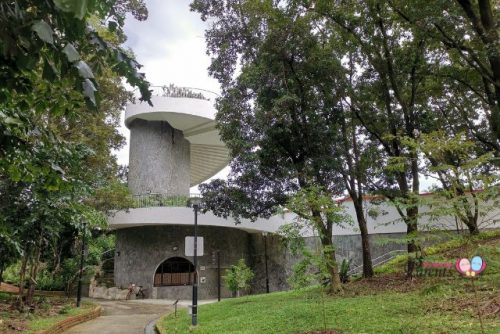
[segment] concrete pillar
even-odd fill
[[[182,132],[173,128],[168,122],[162,121],[148,121],[136,119],[129,126],[131,132],[130,145],[129,175],[128,179],[130,191],[136,195],[141,194],[154,193],[158,193],[170,195],[188,195],[190,184],[190,144],[184,137]]]

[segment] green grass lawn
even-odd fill
[[[500,318],[498,313],[488,314],[490,306],[500,302],[499,286],[500,282],[500,238],[495,240],[479,240],[466,251],[480,254],[487,259],[489,265],[483,276],[477,280],[478,300],[475,299],[470,281],[457,275],[441,278],[420,278],[414,283],[394,274],[379,277],[373,280],[361,280],[347,284],[345,296],[325,296],[319,288],[310,288],[305,290],[273,293],[266,295],[257,295],[227,300],[214,304],[199,306],[199,326],[194,329],[190,328],[190,318],[184,309],[176,318],[173,314],[164,317],[158,324],[165,333],[293,333],[309,331],[315,329],[333,328],[345,333],[481,333],[480,326],[476,311],[476,305],[483,307],[485,333],[500,333]],[[446,247],[443,257],[454,250]],[[434,258],[440,258],[439,254],[435,253]]]

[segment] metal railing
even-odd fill
[[[134,208],[162,207],[184,207],[188,206],[188,202],[190,198],[201,198],[201,194],[179,195],[172,195],[156,193],[149,193],[147,194],[141,194],[133,196],[134,202]]]
[[[389,261],[395,257],[402,253],[407,253],[407,250],[393,250],[373,259],[372,260],[372,266],[375,267],[379,266]],[[363,265],[359,265],[349,270],[348,273],[349,275],[353,275],[362,273],[363,269]]]
[[[156,86],[150,86],[150,91],[151,89],[154,96],[161,96],[177,98],[188,98],[205,100],[214,102],[216,97],[220,96],[218,93],[208,90],[199,88],[191,87],[186,87],[178,86],[171,84],[170,85]]]

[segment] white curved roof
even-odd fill
[[[218,131],[215,127],[215,115],[216,111],[212,101],[192,98],[178,97],[152,96],[153,107],[144,102],[134,103],[127,106],[125,114],[125,123],[128,128],[134,119],[141,119],[149,121],[166,121],[174,128],[183,132],[184,136],[190,143],[190,158],[191,162],[190,171],[190,186],[196,185],[208,179],[224,168],[228,164],[229,160],[228,150],[225,145],[220,139]]]
[[[127,211],[119,211],[108,217],[108,222],[111,229],[118,229],[142,226],[154,226],[177,225],[193,226],[193,209],[185,207],[152,207],[150,208],[142,208],[130,209]],[[259,219],[254,222],[244,219],[240,224],[236,224],[235,219],[216,217],[212,212],[203,213],[199,212],[198,221],[198,225],[203,226],[216,226],[236,228],[252,233],[269,232],[276,232],[286,221],[290,222],[292,218],[278,215],[267,219]]]

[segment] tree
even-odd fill
[[[309,8],[327,22],[326,27],[331,33],[331,39],[339,40],[338,44],[344,45],[344,56],[349,60],[343,64],[352,74],[346,82],[347,90],[344,101],[363,127],[366,135],[365,142],[377,148],[379,167],[373,166],[379,171],[369,181],[369,188],[383,195],[393,203],[407,226],[408,241],[407,246],[409,254],[414,254],[418,249],[418,196],[420,187],[418,158],[401,140],[402,136],[414,138],[416,134],[425,130],[423,120],[432,110],[426,110],[421,107],[429,97],[424,94],[427,74],[431,71],[426,59],[426,36],[411,29],[410,25],[397,20],[392,9],[384,2],[351,2],[333,3],[329,1],[317,1],[315,8]],[[415,265],[413,258],[409,256],[408,267],[408,276],[412,275]],[[400,164],[401,159],[406,163]]]
[[[446,77],[460,85],[462,90],[470,91],[473,96],[484,102],[482,106],[486,111],[487,119],[491,135],[483,136],[498,149],[498,141],[500,137],[500,51],[498,29],[498,7],[494,1],[486,0],[473,1],[469,0],[441,1],[432,3],[417,0],[413,1],[390,1],[390,5],[401,18],[417,29],[442,45],[441,54],[447,55],[446,60],[454,70],[444,74]]]
[[[342,194],[341,178],[335,171],[335,143],[338,138],[338,125],[340,97],[336,94],[340,84],[336,74],[343,71],[339,61],[331,56],[333,51],[327,42],[327,36],[315,33],[314,23],[305,8],[292,1],[288,6],[283,7],[268,2],[212,1],[195,1],[191,7],[201,13],[202,19],[213,18],[215,22],[207,33],[207,44],[213,60],[209,70],[221,83],[222,95],[217,104],[218,113],[216,118],[221,137],[231,151],[231,172],[227,182],[218,180],[200,187],[208,208],[218,215],[251,218],[273,215],[277,206],[285,206],[290,197],[301,191],[317,193],[331,206],[335,205],[334,197]],[[339,277],[332,237],[333,226],[336,222],[331,215],[322,213],[312,200],[305,203],[320,238],[324,255],[329,258],[330,292],[341,292],[342,288]],[[241,72],[235,76],[234,69],[241,64]]]
[[[366,192],[368,182],[371,178],[372,167],[377,161],[377,156],[376,149],[367,141],[364,142],[360,139],[363,135],[362,127],[357,119],[355,114],[348,104],[341,108],[343,114],[340,119],[341,127],[341,140],[337,151],[337,155],[339,159],[339,172],[342,176],[346,190],[353,203],[358,224],[360,230],[363,262],[363,278],[371,277],[374,275],[368,231],[367,223],[364,212],[364,196]],[[351,65],[349,72],[349,78],[352,78],[354,70]]]
[[[429,204],[432,208],[431,215],[438,216],[455,216],[468,228],[471,235],[479,235],[479,228],[480,218],[498,206],[499,184],[498,170],[491,162],[494,155],[490,152],[479,155],[475,142],[466,137],[466,133],[460,133],[455,136],[449,136],[442,130],[427,134],[423,134],[416,140],[410,140],[408,144],[424,154],[427,162],[426,167],[429,174],[436,174],[442,186],[434,190],[434,195]]]
[[[16,181],[41,177],[50,180],[49,188],[54,186],[60,179],[61,169],[50,160],[45,160],[37,143],[44,142],[46,148],[58,144],[48,129],[36,121],[44,118],[64,116],[70,118],[87,104],[93,108],[99,105],[98,85],[97,78],[113,73],[120,77],[124,77],[133,86],[138,87],[142,95],[141,99],[148,101],[151,95],[143,74],[138,72],[139,64],[115,43],[106,39],[104,31],[121,36],[126,8],[136,8],[135,12],[143,18],[142,1],[132,2],[127,0],[91,1],[44,1],[19,0],[0,3],[0,81],[2,85],[0,92],[0,168],[6,176]],[[97,31],[90,23],[99,22]],[[37,159],[37,155],[42,155],[42,159]]]
[[[83,223],[104,227],[106,220],[103,212],[108,209],[102,202],[103,193],[107,194],[108,201],[116,197],[126,198],[126,194],[116,181],[117,163],[111,151],[121,146],[124,140],[116,128],[121,110],[130,97],[121,84],[121,75],[140,89],[144,100],[149,100],[148,84],[137,70],[138,65],[132,57],[118,46],[123,40],[122,27],[125,14],[129,10],[144,18],[147,13],[140,2],[120,1],[103,2],[57,1],[17,1],[0,4],[0,46],[3,52],[0,57],[5,86],[0,91],[0,203],[1,249],[7,248],[15,257],[10,262],[21,256],[20,297],[24,294],[25,282],[29,281],[26,302],[30,305],[42,262],[49,262],[56,272],[64,258],[72,256],[71,249],[81,235]],[[0,269],[8,263],[0,256]],[[94,95],[98,85],[100,94]]]
[[[245,290],[250,287],[250,283],[254,276],[254,274],[250,268],[246,265],[244,259],[240,259],[236,265],[232,265],[230,268],[226,270],[226,274],[224,277],[227,286],[229,290],[236,294],[239,298],[241,290]]]

